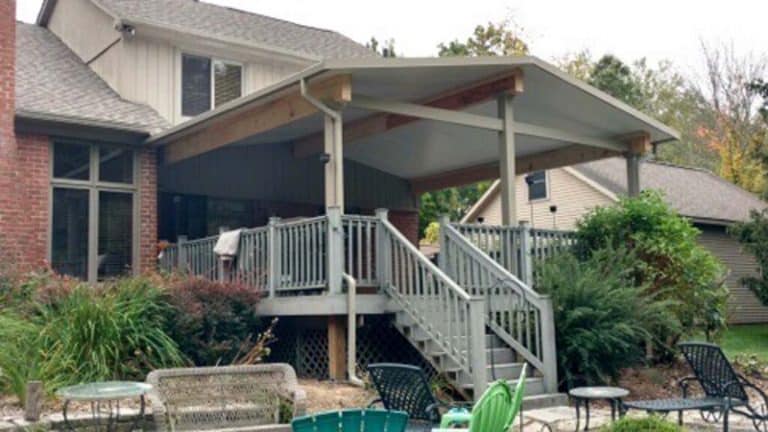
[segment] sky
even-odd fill
[[[680,72],[697,75],[702,70],[701,43],[733,45],[736,52],[758,56],[768,55],[768,33],[765,29],[765,19],[768,15],[768,1],[760,0],[699,0],[632,0],[477,0],[460,2],[448,0],[387,0],[374,2],[361,0],[206,0],[214,3],[251,11],[308,25],[336,30],[362,43],[374,36],[379,40],[394,39],[397,54],[412,57],[435,56],[438,43],[468,37],[476,25],[511,19],[521,28],[534,56],[550,61],[587,49],[595,56],[611,53],[628,62],[645,56],[652,64],[662,60],[671,60]],[[17,17],[23,21],[34,22],[41,0],[17,0]]]

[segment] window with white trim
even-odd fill
[[[56,141],[53,145],[53,154],[51,180],[52,193],[50,259],[51,267],[59,273],[91,281],[101,280],[130,274],[134,266],[135,239],[136,163],[136,154],[132,149],[120,146],[69,141]]]
[[[528,187],[528,197],[529,201],[533,201],[545,199],[548,197],[547,180],[546,171],[537,171],[529,174],[524,178]]]
[[[182,54],[181,65],[181,114],[186,117],[190,117],[198,115],[222,104],[238,98],[243,94],[243,66],[239,63],[189,54]]]

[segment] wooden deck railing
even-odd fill
[[[471,295],[426,257],[385,218],[379,221],[381,247],[376,251],[383,254],[383,273],[380,278],[383,286],[391,296],[437,347],[450,357],[461,369],[471,375],[476,389],[484,389],[487,384],[485,348],[485,336],[484,303],[483,298]]]
[[[509,226],[495,226],[479,224],[452,224],[452,227],[468,240],[485,253],[505,269],[513,274],[530,286],[534,286],[536,262],[548,258],[575,246],[576,236],[573,231],[563,231],[531,228],[525,225],[513,227]]]
[[[471,295],[482,297],[485,301],[486,325],[505,343],[510,346],[545,377],[545,386],[553,391],[557,388],[557,364],[555,356],[555,340],[552,301],[546,296],[539,294],[503,266],[486,251],[476,244],[477,238],[487,239],[490,230],[483,230],[479,236],[474,236],[474,240],[465,236],[447,221],[443,219],[440,229],[440,268]],[[511,240],[520,234],[510,230],[500,233]],[[499,251],[495,245],[490,252]],[[495,256],[503,257],[503,253]]]

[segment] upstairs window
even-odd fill
[[[545,199],[548,197],[546,177],[546,171],[536,171],[526,176],[525,179],[528,186],[528,197],[529,201],[533,201]]]
[[[242,65],[236,63],[187,54],[182,54],[181,77],[181,115],[188,117],[195,116],[241,96],[242,92]]]

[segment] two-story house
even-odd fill
[[[204,277],[237,278],[266,295],[259,308],[264,315],[284,316],[282,327],[296,330],[282,342],[296,341],[300,373],[339,378],[354,375],[357,314],[406,336],[399,340],[468,394],[479,395],[491,376],[516,378],[524,361],[531,364],[530,394],[553,393],[557,385],[551,303],[459,235],[455,237],[457,258],[439,268],[416,249],[418,193],[501,177],[502,225],[516,225],[514,175],[615,156],[626,158],[629,193],[639,191],[639,158],[652,145],[676,140],[677,132],[534,57],[440,58],[382,58],[341,34],[194,0],[45,0],[35,25],[15,22],[15,0],[0,0],[0,260],[26,269],[42,266],[92,282],[158,268],[158,239],[177,244],[166,250],[160,264]],[[221,227],[242,228],[236,254],[216,256],[212,250]],[[382,335],[369,331],[370,339],[360,338],[360,352],[391,354],[398,344],[381,345]],[[490,280],[506,281],[505,289],[488,291]],[[491,295],[499,314],[485,314]],[[498,355],[490,376],[487,362],[491,352]]]

